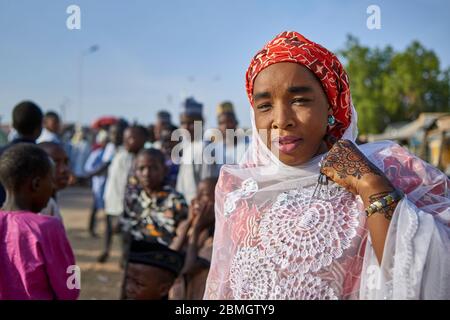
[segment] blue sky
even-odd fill
[[[241,124],[246,126],[250,124],[249,107],[244,88],[244,76],[251,57],[272,37],[284,30],[295,30],[333,51],[342,48],[348,33],[357,36],[364,45],[375,46],[391,45],[398,50],[404,49],[415,38],[437,53],[444,67],[450,67],[449,17],[450,2],[433,0],[387,1],[336,1],[192,0],[188,1],[174,0],[155,1],[151,0],[44,0],[40,1],[0,0],[0,114],[5,122],[9,122],[11,111],[15,104],[24,99],[33,99],[45,110],[64,111],[65,120],[88,123],[102,115],[118,115],[147,124],[153,121],[158,109],[170,110],[177,124],[182,99],[189,94],[204,103],[208,127],[216,125],[215,108],[218,103],[226,99],[233,101]],[[83,109],[79,108],[78,70],[80,53],[96,43],[101,50],[84,57],[83,90]],[[81,30],[67,30],[66,25],[66,7],[76,3],[81,9]],[[366,26],[367,8],[371,3],[381,7],[381,30],[368,30]]]

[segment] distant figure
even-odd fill
[[[203,128],[204,123],[202,112],[203,108],[203,104],[199,103],[193,98],[187,98],[183,105],[184,109],[180,116],[181,128],[186,129],[190,136],[190,141],[183,141],[185,145],[182,151],[182,161],[179,167],[176,189],[185,196],[186,201],[189,203],[196,195],[198,182],[203,179],[214,175],[214,165],[206,164],[203,160],[203,149],[204,145],[203,136],[203,130],[195,135],[194,128],[195,121],[199,121],[201,124],[200,128]],[[200,159],[202,163],[195,163],[196,158]]]
[[[96,237],[96,217],[98,210],[104,210],[104,195],[106,184],[108,169],[113,159],[118,147],[123,144],[123,137],[124,131],[128,125],[128,123],[122,119],[110,126],[106,138],[101,130],[97,136],[97,143],[100,143],[100,148],[92,151],[85,165],[84,169],[86,174],[85,178],[92,178],[92,189],[94,197],[93,205],[89,222],[89,231],[92,237]],[[105,139],[110,141],[105,145],[107,146],[102,147]]]
[[[173,148],[177,145],[178,141],[172,141],[171,137],[173,132],[178,128],[174,126],[170,129],[164,129],[161,133],[160,141],[161,145],[160,151],[165,155],[166,161],[166,165],[168,169],[168,172],[166,176],[166,184],[172,186],[170,187],[176,188],[177,180],[179,169],[179,164],[174,162],[172,159],[172,154]]]
[[[108,161],[104,161],[105,152],[108,141],[108,133],[104,130],[100,130],[96,136],[96,142],[97,148],[92,151],[91,152],[85,164],[84,169],[86,173],[86,178],[92,178],[91,188],[92,186],[93,202],[89,226],[89,231],[92,237],[96,237],[95,228],[95,218],[98,210],[102,210],[104,207],[103,195],[106,182],[106,169],[100,170],[105,166],[105,162],[109,164],[112,159],[113,153],[111,153]]]
[[[173,130],[173,126],[170,113],[166,111],[159,111],[157,114],[157,119],[153,129],[154,129],[154,136],[155,142],[153,143],[153,147],[157,149],[161,149],[161,145],[162,133],[165,130]]]
[[[0,128],[0,147],[1,147],[7,144],[8,142],[8,137],[6,133]],[[0,118],[0,125],[1,123],[1,116]]]
[[[52,172],[54,168],[49,156],[41,149],[29,143],[21,143],[13,146],[4,152],[0,158],[0,180],[7,192],[7,199],[0,211],[0,300],[36,300],[77,299],[79,292],[76,279],[72,282],[70,278],[72,275],[70,267],[75,265],[74,256],[63,226],[59,219],[38,214],[47,204],[54,191]]]
[[[46,207],[40,212],[41,214],[55,217],[62,221],[63,221],[57,201],[57,192],[64,189],[68,186],[71,172],[70,173],[69,158],[66,152],[63,147],[60,143],[50,142],[42,142],[37,146],[44,150],[53,161],[55,165],[55,189]]]
[[[156,141],[155,134],[154,135],[155,130],[155,126],[154,124],[150,124],[147,128],[148,133],[148,137],[147,140],[144,145],[144,148],[148,149],[153,148]]]
[[[61,121],[59,116],[55,111],[50,111],[45,113],[44,117],[43,126],[44,126],[40,135],[36,142],[38,143],[45,142],[51,142],[60,143],[61,141],[60,137],[61,127]]]
[[[36,139],[40,136],[42,129],[42,125],[43,115],[41,109],[34,103],[30,101],[23,101],[15,106],[13,110],[12,115],[13,127],[17,133],[15,138],[7,145],[0,149],[0,154],[12,145],[23,142],[35,143]]]
[[[108,175],[104,195],[106,219],[105,238],[105,245],[104,250],[98,259],[99,262],[107,262],[112,241],[113,232],[116,228],[119,217],[123,214],[124,206],[125,192],[129,176],[136,154],[143,148],[144,144],[148,137],[147,129],[141,126],[135,125],[126,129],[124,133],[124,147],[119,147],[108,169]]]
[[[84,176],[85,172],[84,171],[84,166],[86,161],[89,156],[91,149],[91,145],[87,138],[87,129],[79,126],[76,130],[74,135],[71,140],[71,146],[70,151],[71,149],[70,159],[71,167],[73,172],[77,177]]]
[[[218,126],[223,136],[223,139],[218,149],[221,152],[216,156],[219,162],[215,168],[215,176],[218,176],[222,165],[227,164],[238,164],[243,155],[249,142],[248,136],[243,136],[237,135],[238,123],[234,110],[233,103],[226,101],[218,105],[217,110],[217,116]]]
[[[42,124],[43,114],[40,108],[34,103],[30,101],[23,101],[15,106],[12,113],[13,128],[15,129],[16,133],[15,138],[8,144],[0,148],[0,155],[10,147],[18,143],[25,142],[34,144],[36,140],[40,135],[42,130]],[[0,183],[0,206],[5,201],[6,197],[5,190]]]

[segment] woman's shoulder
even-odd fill
[[[443,173],[437,168],[417,156],[405,148],[394,142],[390,141],[382,141],[378,142],[370,143],[360,146],[369,159],[376,165],[390,178],[401,179],[408,178],[413,180],[414,184],[422,183],[426,180],[438,178],[441,179],[448,180],[444,173]]]
[[[417,207],[424,208],[430,205],[436,205],[439,203],[448,203],[448,190],[450,190],[450,179],[442,172],[437,168],[416,156],[403,147],[393,142],[384,142],[368,144],[372,152],[367,155],[372,162],[380,168],[395,187],[399,189],[407,195],[409,199],[415,203]]]
[[[372,155],[381,152],[388,152],[392,151],[396,152],[406,150],[397,143],[393,141],[389,140],[380,140],[382,141],[378,141],[366,143],[359,145],[358,148],[362,150],[364,154],[370,157]]]

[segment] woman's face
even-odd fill
[[[255,80],[253,92],[255,121],[258,130],[262,139],[270,150],[284,163],[293,166],[305,163],[318,154],[324,153],[327,149],[324,139],[326,132],[328,115],[330,114],[328,100],[320,83],[306,67],[295,63],[284,62],[274,64],[261,71]],[[267,130],[266,137],[259,130]]]

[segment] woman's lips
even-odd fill
[[[295,136],[282,136],[275,138],[273,141],[273,145],[277,148],[282,152],[286,154],[289,154],[293,152],[303,141],[303,139],[299,137]]]

